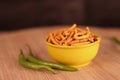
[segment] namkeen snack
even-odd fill
[[[46,41],[49,43],[56,45],[65,46],[79,46],[80,45],[92,43],[98,40],[98,36],[97,36],[90,31],[89,27],[87,27],[84,29],[77,27],[76,23],[75,25],[74,23],[71,27],[67,28],[65,28],[51,32],[47,35]]]

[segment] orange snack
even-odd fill
[[[54,32],[48,34],[46,40],[47,42],[55,45],[66,46],[77,46],[85,44],[93,43],[93,42],[97,41],[97,37],[92,33],[91,32],[88,26],[87,28],[86,26],[85,30],[82,29],[76,26],[78,25],[74,24],[69,28],[66,28],[54,31]]]

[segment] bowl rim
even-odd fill
[[[50,43],[46,41],[46,38],[45,41],[46,45],[48,46],[48,45],[53,47],[60,48],[81,48],[91,46],[100,42],[101,40],[101,36],[96,34],[95,34],[98,38],[98,40],[92,43],[86,44],[84,44],[80,46],[65,46],[55,45]]]

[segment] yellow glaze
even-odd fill
[[[94,59],[98,51],[100,42],[100,38],[99,36],[98,41],[96,41],[96,42],[84,45],[76,46],[64,46],[54,45],[50,43],[46,42],[47,47],[48,51],[52,58],[56,60],[58,62],[71,66],[79,68],[87,65]]]

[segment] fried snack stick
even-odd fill
[[[58,45],[59,45],[54,38],[53,34],[51,33],[50,32],[50,37],[49,37],[51,40],[53,44]]]
[[[77,25],[75,24],[73,24],[72,27],[68,28],[64,33],[65,36],[69,35],[71,31],[75,31],[73,30],[75,29]]]
[[[74,36],[75,39],[84,39],[89,37],[89,36],[88,32],[86,35],[81,35],[81,33],[76,33]]]
[[[90,36],[90,32],[89,27],[86,27],[86,34],[83,33],[85,32],[80,32],[75,34],[74,37],[76,39],[84,39],[89,37]]]
[[[97,37],[92,33],[91,32],[89,28],[90,27],[86,27],[86,29],[84,30],[80,28],[75,27],[78,25],[74,24],[69,28],[66,28],[55,31],[51,34],[50,33],[46,39],[49,43],[57,45],[59,45],[63,46],[63,45],[67,46],[78,45],[82,44],[86,43],[84,44],[88,43],[92,43],[98,40],[97,38],[99,37]],[[81,44],[78,44],[79,43]]]
[[[77,43],[81,42],[78,40],[73,40],[67,44],[71,45]]]
[[[75,24],[73,24],[72,27],[68,28],[68,31],[73,30],[75,29],[77,25]]]
[[[62,44],[65,44],[69,46],[69,42],[70,42],[74,39],[72,38],[71,38],[67,40]]]

